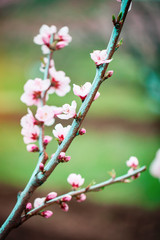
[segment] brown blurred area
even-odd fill
[[[70,203],[70,209],[68,213],[64,212],[57,206],[54,207],[54,214],[50,219],[46,219],[36,216],[31,219],[23,225],[11,232],[7,238],[7,240],[15,240],[19,239],[28,240],[28,239],[32,240],[36,239],[43,240],[45,239],[50,240],[82,240],[80,239],[89,240],[111,240],[109,239],[120,240],[156,240],[160,240],[160,229],[159,225],[160,219],[160,209],[155,211],[146,210],[138,207],[115,205],[98,205],[87,201],[82,203],[78,203],[73,199]],[[9,213],[13,206],[14,202],[11,203],[10,199],[16,200],[15,197],[17,195],[18,189],[5,185],[0,187],[0,192],[3,192],[3,197],[0,198],[0,206],[4,206],[1,209],[1,214],[0,223],[2,223],[6,216]]]

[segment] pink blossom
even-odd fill
[[[60,205],[62,210],[66,212],[70,209],[69,208],[68,204],[67,204],[64,202],[62,202],[61,205]]]
[[[34,144],[30,144],[26,146],[28,152],[38,152],[39,150],[38,146]]]
[[[44,204],[46,198],[44,197],[42,198],[36,198],[34,201],[34,208],[36,208],[42,205],[43,204]]]
[[[76,115],[76,109],[77,105],[76,101],[72,101],[72,104],[71,105],[67,104],[64,104],[62,107],[62,114],[56,116],[59,118],[62,119],[67,119],[74,118]]]
[[[155,157],[151,164],[149,169],[150,173],[153,177],[158,178],[160,179],[160,148],[157,152]]]
[[[39,133],[40,131],[38,126],[33,126],[35,127],[27,128],[22,128],[21,133],[23,135],[24,143],[27,144],[32,143],[37,141],[39,137]]]
[[[62,124],[58,124],[55,126],[55,130],[53,130],[53,135],[60,141],[58,142],[62,142],[65,138],[69,131],[71,126],[69,124],[67,127],[63,127]]]
[[[131,179],[135,180],[136,178],[140,177],[140,173],[137,173],[137,174],[131,177]],[[128,174],[132,174],[133,173],[135,169],[131,168],[130,168],[128,172]]]
[[[59,96],[63,96],[67,94],[70,90],[70,84],[69,86],[70,81],[70,78],[64,75],[66,74],[62,71],[55,71],[55,69],[51,68],[49,71],[51,78],[51,86],[48,92],[49,93],[54,93],[54,92]]]
[[[57,37],[58,43],[56,45],[56,49],[60,49],[66,46],[72,41],[72,37],[70,36],[68,32],[69,32],[69,28],[66,26],[62,27],[58,32],[57,35],[56,39]]]
[[[49,58],[45,57],[44,56],[43,61],[41,64],[40,71],[43,72],[45,71],[45,68],[48,62],[48,59]],[[54,68],[55,71],[55,66],[54,61],[55,60],[51,59],[49,65],[49,69]]]
[[[43,142],[45,146],[46,145],[52,140],[52,137],[47,135],[48,136],[44,136]]]
[[[87,96],[91,89],[92,85],[90,82],[86,82],[85,84],[81,86],[74,84],[73,85],[73,91],[75,95],[80,97],[83,102],[84,100]],[[97,92],[94,99],[95,100],[101,95],[99,94],[101,93]]]
[[[85,128],[81,128],[79,131],[79,135],[84,135],[86,133],[86,129]]]
[[[45,164],[41,163],[39,165],[39,169],[43,174],[44,170],[44,165]]]
[[[47,45],[42,45],[41,48],[43,54],[50,54],[50,50],[49,47],[45,46]]]
[[[54,116],[54,112],[55,108],[56,107],[45,105],[41,107],[38,107],[35,117],[41,122],[43,122],[46,126],[50,126],[53,125],[54,121],[55,122]]]
[[[27,114],[21,118],[21,119],[20,123],[23,128],[27,128],[34,127],[34,126],[36,122],[35,118],[34,118],[32,113],[30,109],[28,107],[28,114]]]
[[[68,183],[71,185],[72,185],[73,188],[77,188],[81,186],[81,184],[82,186],[84,182],[84,178],[82,178],[80,174],[77,174],[73,173],[69,175],[67,179]]]
[[[77,198],[77,202],[82,202],[86,200],[86,195],[82,193],[83,194],[78,195]]]
[[[46,25],[42,25],[39,31],[39,34],[36,36],[35,36],[33,40],[34,42],[35,43],[39,45],[44,45],[49,46],[50,44],[50,39],[52,34],[56,33],[57,29],[56,26],[53,25],[50,27]]]
[[[132,168],[135,169],[138,167],[139,163],[138,159],[135,157],[133,156],[132,155],[126,163],[127,166]]]
[[[26,205],[26,211],[30,211],[32,209],[32,205],[29,201]]]
[[[71,201],[72,197],[72,196],[67,194],[67,195],[64,196],[61,200],[65,202],[67,201]]]
[[[29,106],[34,105],[38,106],[40,104],[40,100],[42,97],[42,92],[43,92],[48,89],[48,88],[50,85],[50,81],[49,79],[43,80],[39,78],[37,78],[33,80],[28,80],[24,86],[24,92],[21,97],[21,101],[25,103],[25,104]]]
[[[56,192],[52,192],[50,193],[46,196],[45,202],[46,201],[48,201],[53,199],[57,197],[57,193]]]
[[[106,59],[107,57],[107,51],[105,50],[99,51],[101,50],[97,50],[93,51],[93,53],[90,53],[91,58],[95,63],[97,66],[101,65],[105,63],[109,63],[113,60],[111,59]]]
[[[49,210],[47,210],[42,212],[41,211],[41,216],[45,217],[46,218],[50,218],[53,214],[53,212]]]

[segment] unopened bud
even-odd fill
[[[56,192],[53,192],[49,193],[46,197],[45,201],[48,201],[57,197],[57,193]]]
[[[71,158],[71,156],[67,156],[64,158],[64,162],[69,162]]]
[[[65,157],[65,152],[61,152],[58,157],[59,160],[63,160]]]
[[[39,169],[43,174],[44,170],[44,165],[45,164],[41,163],[39,165]]]
[[[84,135],[86,133],[86,129],[85,128],[81,128],[79,131],[79,135]]]
[[[65,202],[65,201],[69,201],[73,198],[72,197],[71,195],[67,195],[65,196],[61,199],[61,200]]]
[[[26,205],[26,210],[27,212],[31,210],[32,209],[32,205],[29,201]]]
[[[82,193],[83,194],[81,194],[76,197],[77,201],[78,202],[82,202],[86,200],[86,195]]]
[[[67,204],[64,202],[62,202],[61,205],[60,205],[62,210],[66,212],[70,209],[69,208],[68,204]]]
[[[43,216],[45,218],[50,218],[52,216],[53,212],[48,210],[41,212],[41,216]]]
[[[28,152],[38,152],[39,150],[38,146],[37,146],[34,144],[28,144],[26,147]]]
[[[45,136],[43,142],[43,143],[46,147],[48,144],[52,139],[52,137],[50,136]]]

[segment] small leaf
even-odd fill
[[[116,175],[116,173],[114,169],[113,169],[109,172],[107,173],[113,178],[111,179],[115,179]]]

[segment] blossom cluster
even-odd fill
[[[65,96],[71,89],[70,82],[70,78],[66,76],[65,72],[56,70],[54,60],[50,57],[52,57],[52,52],[63,48],[69,44],[72,40],[72,37],[70,36],[68,27],[62,27],[58,32],[56,26],[52,25],[53,26],[42,25],[37,36],[35,36],[33,40],[35,44],[41,45],[43,54],[48,54],[49,57],[44,57],[43,61],[40,67],[40,71],[44,73],[45,79],[37,78],[33,79],[29,79],[24,86],[24,92],[21,97],[21,101],[29,107],[36,106],[37,108],[35,114],[28,107],[28,113],[22,117],[21,122],[22,129],[21,132],[23,136],[24,142],[27,146],[27,151],[32,152],[36,152],[40,151],[40,150],[36,143],[39,140],[40,130],[43,126],[51,126],[55,123],[55,119],[58,118],[63,120],[67,120],[71,118],[75,119],[78,117],[76,112],[77,104],[75,100],[71,101],[71,105],[67,103],[61,106],[50,106],[45,103],[49,98],[51,94],[55,94],[61,97]],[[83,102],[90,92],[92,87],[92,85],[89,81],[80,86],[73,83],[73,91],[74,95],[79,97]],[[57,140],[60,145],[67,135],[71,127],[70,125],[64,127],[61,123],[57,123],[52,132],[54,136]],[[95,63],[97,67],[106,63],[108,63],[113,59],[107,59],[107,50],[96,50],[91,53],[91,58]],[[43,138],[43,144],[44,150],[53,137],[44,135]],[[87,131],[84,128],[79,130],[77,134],[82,135]],[[95,100],[101,95],[98,91],[93,99]],[[108,76],[113,74],[113,70],[112,73],[108,75]]]
[[[65,203],[71,201],[72,197],[71,195],[67,194],[63,195],[63,197],[59,200],[54,199],[57,198],[57,193],[55,192],[50,192],[46,197],[38,198],[35,199],[32,207],[32,203],[28,202],[26,205],[25,212],[27,213],[33,209],[33,208],[35,209],[42,206],[43,207],[45,207],[45,202],[47,205],[47,202],[53,199],[57,200],[54,202],[58,204],[63,211],[67,212],[69,209],[69,207],[67,203]],[[67,179],[68,183],[74,188],[74,190],[78,189],[84,182],[84,178],[82,178],[80,174],[75,174],[73,173],[69,175]],[[49,210],[44,210],[46,211],[41,210],[43,211],[38,212],[38,214],[45,218],[50,218],[53,214],[53,212]],[[75,197],[77,201],[78,202],[82,202],[86,200],[86,195],[82,193],[83,194],[77,194]]]
[[[69,33],[69,28],[65,26],[58,30],[56,26],[52,25],[53,26],[42,25],[38,34],[33,38],[34,43],[41,46],[42,52],[48,56],[43,58],[40,68],[40,72],[44,74],[44,78],[29,79],[24,86],[24,92],[21,97],[21,101],[28,106],[28,113],[22,117],[20,123],[22,127],[21,133],[28,152],[44,152],[44,158],[39,164],[39,171],[44,174],[45,172],[45,164],[48,159],[48,156],[46,152],[47,145],[51,142],[54,136],[59,145],[64,141],[71,128],[71,125],[64,126],[60,123],[57,123],[54,127],[52,131],[53,136],[44,135],[44,126],[53,126],[57,118],[61,120],[75,119],[76,120],[80,117],[80,113],[77,113],[77,103],[74,99],[70,104],[66,103],[61,106],[52,106],[46,104],[52,94],[56,94],[57,96],[62,97],[69,93],[71,89],[70,83],[71,81],[64,71],[56,71],[55,63],[52,58],[53,52],[61,49],[67,46],[72,40],[72,38]],[[83,102],[92,91],[92,84],[89,82],[85,82],[82,86],[73,84],[73,94]],[[90,55],[97,68],[104,64],[109,64],[113,59],[108,59],[106,50],[95,50]],[[36,208],[40,206],[57,197],[57,193],[51,192],[46,197],[40,198],[36,198],[33,204],[33,207],[31,203],[27,203],[25,211],[29,212],[32,208]],[[66,181],[72,186],[72,190],[76,190],[80,188],[84,182],[84,178],[82,178],[80,174],[71,173]],[[69,195],[65,195],[62,199],[56,201],[64,211],[68,211],[69,208],[66,202],[70,201],[72,197]],[[60,162],[66,162],[70,161],[71,157],[66,155],[66,152],[61,151],[57,159]],[[54,212],[47,210],[45,211],[40,211],[38,214],[48,219]],[[86,199],[86,195],[84,193],[76,195],[76,199],[79,203]],[[77,131],[76,136],[85,134],[86,130],[82,128]],[[101,95],[98,91],[95,95],[93,100],[95,100]],[[107,77],[111,77],[114,71],[109,71]],[[54,152],[51,156],[51,159],[54,155]],[[31,108],[36,106],[33,110]],[[39,146],[37,143],[39,140]]]

